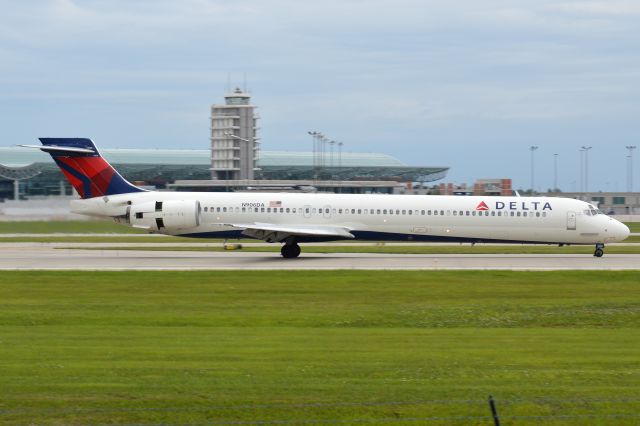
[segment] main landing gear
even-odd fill
[[[595,257],[602,257],[604,254],[604,244],[600,243],[598,243],[597,245],[596,243],[596,248],[594,254]]]
[[[294,243],[286,243],[282,246],[281,251],[281,255],[285,258],[296,258],[300,255],[301,251],[300,247],[297,243],[293,242]]]

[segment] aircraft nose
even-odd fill
[[[622,241],[626,239],[630,234],[630,230],[628,226],[627,227],[624,223],[617,221],[616,232],[618,241]]]

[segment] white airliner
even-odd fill
[[[106,161],[89,138],[40,138],[42,146],[26,145],[21,146],[40,149],[50,154],[83,199],[71,201],[72,212],[86,215],[112,218],[117,222],[152,232],[185,237],[222,238],[248,237],[282,244],[281,253],[284,258],[297,258],[301,251],[298,243],[347,239],[370,240],[466,242],[487,242],[596,245],[594,256],[602,257],[605,243],[622,241],[630,234],[629,228],[622,223],[605,215],[588,202],[564,198],[526,197],[487,197],[349,194],[160,192],[143,190],[126,181]]]

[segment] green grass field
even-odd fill
[[[78,233],[107,234],[111,233],[130,234],[143,234],[147,233],[141,230],[118,224],[112,221],[102,220],[90,220],[88,221],[23,221],[25,222],[16,221],[0,222],[0,234],[27,233],[42,234],[65,233]]]
[[[441,272],[299,271],[294,272],[215,271],[205,272],[3,272],[0,276],[0,424],[290,424],[334,422],[341,424],[491,424],[486,398],[490,393],[496,398],[503,425],[537,424],[578,425],[638,424],[640,416],[640,272]]]

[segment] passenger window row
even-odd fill
[[[386,215],[445,216],[464,216],[533,217],[546,217],[548,212],[507,211],[480,211],[446,210],[432,210],[378,209],[359,209],[299,208],[290,208],[262,207],[258,208],[236,207],[204,207],[204,212],[219,213],[275,213],[296,214],[299,212],[307,215],[314,214],[318,214],[361,215]]]

